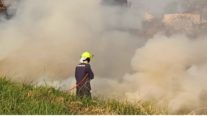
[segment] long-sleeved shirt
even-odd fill
[[[75,74],[76,82],[77,84],[81,82],[82,83],[81,81],[83,81],[83,79],[87,74],[87,79],[85,80],[89,80],[89,81],[93,79],[94,78],[94,74],[91,68],[90,64],[82,63],[78,64],[76,67]]]

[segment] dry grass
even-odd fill
[[[153,106],[152,104],[148,103],[143,103],[131,104],[127,102],[122,102],[115,100],[105,100],[97,98],[92,99],[94,100],[86,99],[80,99],[73,95],[48,87],[34,87],[30,85],[25,85],[14,83],[5,79],[6,78],[0,78],[0,110],[0,114],[48,114],[83,114],[124,114],[129,114],[127,115],[134,114],[166,114],[159,109]]]

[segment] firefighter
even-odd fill
[[[80,61],[80,64],[77,65],[75,70],[76,86],[77,84],[76,89],[76,95],[81,98],[85,97],[90,98],[91,98],[91,87],[90,82],[94,77],[93,71],[92,70],[90,64],[89,64],[93,56],[92,54],[86,51],[87,52],[82,53]]]

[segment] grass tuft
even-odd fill
[[[5,78],[0,78],[0,114],[16,114],[33,115],[38,114],[47,115],[60,114],[58,115],[65,114],[105,114],[129,114],[127,115],[134,114],[159,114],[161,113],[157,110],[152,110],[153,106],[149,104],[139,104],[133,105],[127,102],[122,102],[115,100],[105,100],[97,98],[92,99],[94,100],[84,99],[80,99],[75,96],[55,89],[50,87],[34,87],[31,85],[14,83],[10,81]]]

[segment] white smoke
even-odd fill
[[[191,40],[184,36],[174,36],[169,38],[164,36],[157,35],[157,36],[147,42],[144,47],[137,49],[136,53],[132,60],[132,66],[135,72],[135,73],[124,76],[124,81],[120,84],[124,84],[126,88],[128,88],[125,95],[131,100],[137,100],[156,101],[159,105],[163,106],[167,104],[170,112],[178,112],[184,110],[189,111],[197,108],[203,106],[203,103],[206,102],[206,99],[202,99],[207,95],[205,94],[206,88],[206,80],[207,60],[206,49],[204,49],[207,45],[207,38],[199,38],[195,40]]]
[[[190,39],[185,36],[181,35],[176,35],[172,37],[167,37],[162,35],[158,35],[148,41],[143,47],[137,49],[131,63],[134,72],[132,73],[125,74],[121,81],[113,80],[115,79],[101,79],[95,80],[94,84],[95,94],[105,96],[116,98],[123,98],[133,102],[136,101],[148,101],[155,102],[159,106],[163,106],[168,108],[170,113],[182,112],[183,111],[189,112],[196,109],[200,107],[205,107],[206,97],[206,86],[205,82],[207,81],[206,75],[207,65],[207,60],[206,49],[204,49],[207,45],[207,39],[202,37],[195,40]]]
[[[151,1],[149,6],[149,0],[143,1],[130,0],[130,7],[108,6],[102,5],[100,0],[61,0],[61,2],[57,0],[21,0],[18,4],[14,5],[16,9],[15,15],[9,20],[3,20],[0,24],[0,36],[0,70],[2,74],[6,74],[12,79],[16,81],[37,83],[37,85],[49,85],[61,89],[67,89],[73,86],[74,82],[74,69],[79,60],[79,56],[83,51],[88,50],[95,54],[95,58],[92,61],[92,67],[95,74],[95,78],[92,82],[93,90],[93,95],[102,95],[105,97],[123,97],[132,100],[156,101],[157,105],[161,104],[168,105],[170,112],[177,112],[185,108],[190,110],[201,106],[205,100],[206,92],[205,78],[207,67],[206,45],[207,41],[205,37],[198,38],[192,40],[182,35],[177,35],[169,37],[159,34],[150,39],[148,38],[143,38],[139,35],[139,31],[142,30],[142,22],[145,11],[154,11],[156,15],[160,16],[163,12],[166,5],[172,1]]]
[[[133,54],[134,46],[143,40],[136,40],[136,36],[123,29],[127,29],[133,26],[138,28],[139,26],[138,19],[142,20],[135,14],[136,9],[132,7],[132,9],[126,9],[125,13],[118,14],[116,13],[124,11],[118,7],[106,7],[101,5],[99,0],[90,0],[86,1],[78,0],[64,0],[60,2],[56,0],[52,1],[47,0],[43,1],[39,0],[34,1],[30,0],[22,0],[18,5],[16,13],[13,18],[0,24],[3,27],[0,32],[1,36],[1,49],[2,51],[0,57],[2,62],[1,69],[3,73],[8,73],[15,76],[15,79],[20,80],[35,80],[46,73],[50,78],[54,78],[58,77],[62,79],[73,75],[75,65],[78,63],[81,52],[87,50],[93,52],[97,58],[94,60],[95,72],[100,75],[115,76],[124,74],[124,70],[129,69],[130,58]],[[120,59],[126,67],[118,69],[117,64],[120,62],[115,59]],[[130,51],[123,56],[121,52],[125,50],[126,45]],[[116,71],[111,72],[110,68],[116,68]],[[121,22],[114,25],[110,25],[117,22]],[[133,20],[135,16],[137,20]],[[106,64],[102,62],[107,62]]]

